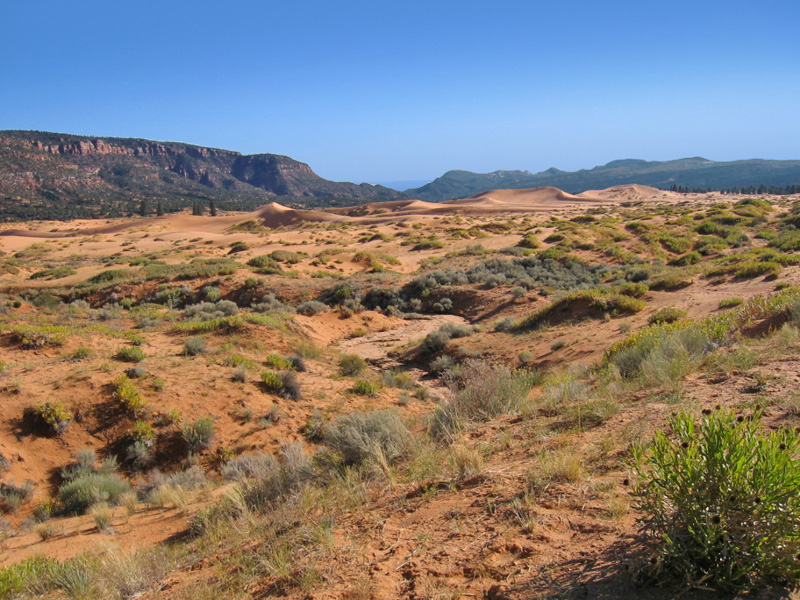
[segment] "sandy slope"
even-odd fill
[[[628,201],[642,201],[659,200],[674,201],[685,199],[684,195],[674,192],[662,190],[644,185],[634,184],[629,184],[611,187],[603,190],[588,190],[577,195],[579,198],[594,199],[617,202]]]

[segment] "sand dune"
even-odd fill
[[[634,201],[665,200],[684,199],[682,195],[675,192],[667,191],[643,185],[635,184],[628,184],[608,188],[603,190],[588,190],[577,195],[581,197],[594,198],[611,201]]]
[[[458,200],[452,200],[442,203],[454,207],[462,207],[477,210],[522,212],[532,210],[536,211],[573,205],[599,202],[603,199],[586,195],[576,196],[554,187],[540,187],[518,190],[493,190]]]
[[[109,234],[153,227],[162,233],[175,232],[191,232],[210,234],[224,234],[233,226],[249,220],[254,220],[269,228],[289,227],[307,223],[335,222],[345,220],[366,225],[377,224],[423,216],[467,214],[476,216],[512,212],[537,212],[579,206],[593,203],[655,200],[668,201],[683,199],[684,195],[637,184],[617,186],[603,190],[591,190],[575,195],[567,193],[555,187],[543,187],[527,189],[501,189],[488,191],[467,198],[435,203],[415,199],[372,203],[357,206],[315,210],[294,209],[274,202],[248,213],[240,213],[214,217],[206,216],[195,216],[184,213],[155,217],[125,220],[94,227],[46,230],[44,224],[41,230],[8,229],[0,231],[0,235],[21,238],[52,239]]]
[[[342,221],[344,217],[323,211],[293,209],[274,202],[263,207],[252,213],[257,219],[261,220],[264,226],[273,228],[293,225],[306,222],[321,222]]]

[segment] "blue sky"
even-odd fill
[[[0,129],[33,129],[103,136],[137,137],[186,142],[241,151],[286,154],[307,163],[321,176],[340,181],[388,181],[435,178],[451,168],[485,172],[500,169],[590,168],[621,157],[660,160],[692,156],[721,160],[752,158],[800,159],[800,47],[795,39],[800,23],[800,4],[794,0],[776,1],[568,2],[378,2],[242,1],[29,1],[0,5]]]

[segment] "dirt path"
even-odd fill
[[[344,352],[358,355],[376,366],[383,368],[398,366],[400,364],[389,356],[389,352],[399,345],[405,344],[410,340],[423,338],[429,333],[448,323],[455,325],[468,325],[468,321],[461,317],[453,315],[435,315],[404,322],[401,326],[394,328],[340,341],[333,346]]]

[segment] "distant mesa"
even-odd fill
[[[142,212],[154,215],[160,205],[162,212],[174,212],[200,204],[206,209],[213,200],[218,210],[252,210],[272,201],[312,208],[405,198],[404,194],[381,186],[328,181],[315,174],[310,166],[286,156],[271,154],[242,155],[238,152],[179,143],[127,138],[99,138],[33,131],[0,131],[0,218],[7,220],[117,217]]]
[[[546,186],[552,186],[572,194],[588,193],[587,190],[605,190],[619,185],[634,184],[667,190],[673,187],[692,189],[720,190],[750,188],[755,192],[760,186],[782,188],[800,184],[800,160],[763,160],[759,159],[725,162],[716,162],[700,157],[695,157],[662,162],[633,159],[616,160],[589,170],[566,172],[553,168],[537,173],[530,173],[526,171],[498,171],[490,173],[476,173],[465,171],[450,171],[422,187],[405,191],[409,196],[433,202],[469,197],[482,192],[500,187],[508,189],[525,189]]]
[[[486,173],[453,170],[424,185],[402,192],[379,185],[332,182],[318,176],[309,165],[286,156],[274,154],[243,155],[233,151],[174,142],[164,142],[133,138],[93,137],[34,131],[0,131],[0,220],[63,220],[177,213],[185,209],[208,210],[213,202],[216,210],[249,212],[274,202],[291,210],[335,209],[330,214],[376,217],[375,211],[446,213],[453,207],[409,203],[441,203],[459,199],[461,210],[473,210],[499,202],[512,206],[588,201],[604,189],[607,197],[619,195],[607,189],[633,184],[647,188],[730,189],[800,186],[800,161],[747,160],[720,163],[697,157],[662,162],[633,159],[615,160],[587,171],[566,172],[553,167],[538,173],[521,170],[502,170]],[[556,188],[561,195],[540,191],[523,197],[494,194],[476,201],[478,195],[494,190],[526,190]],[[629,198],[648,197],[652,192],[627,190]],[[288,222],[298,217],[285,213],[279,220]]]

